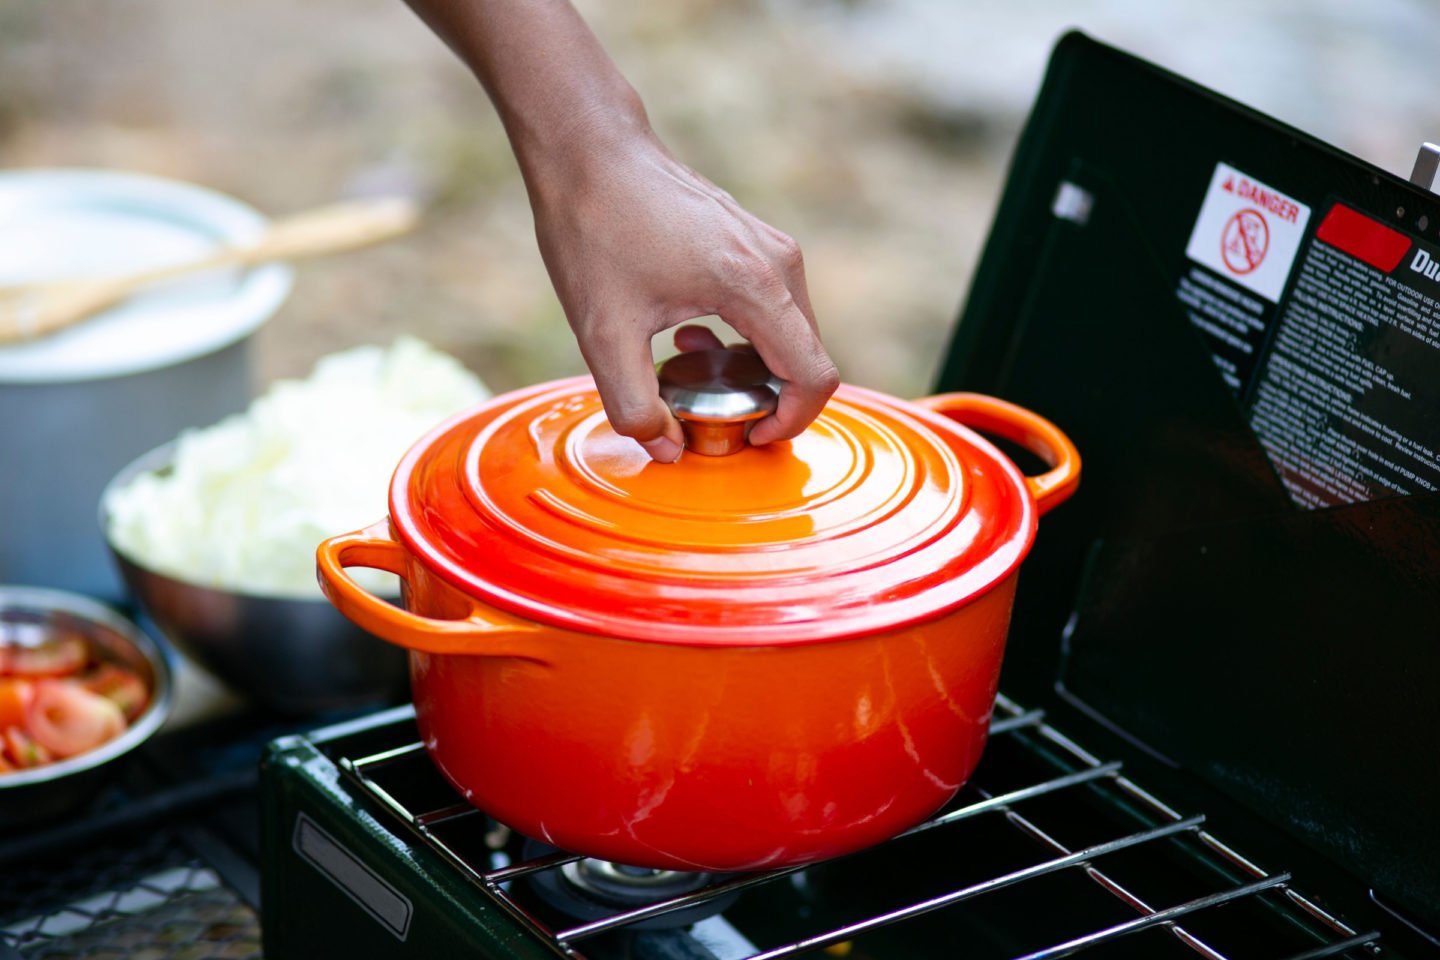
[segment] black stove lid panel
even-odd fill
[[[1061,40],[1024,135],[939,387],[992,392],[1049,415],[1076,440],[1086,467],[1080,494],[1046,518],[1020,584],[1004,685],[1032,698],[1054,691],[1254,808],[1429,921],[1440,925],[1440,836],[1426,815],[1440,808],[1440,422],[1440,284],[1424,271],[1440,259],[1440,200],[1283,125],[1076,33]]]

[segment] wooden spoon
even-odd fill
[[[252,241],[221,249],[195,260],[116,277],[71,279],[0,288],[0,343],[46,335],[123,301],[144,288],[185,275],[220,268],[242,266],[350,250],[396,237],[410,231],[419,220],[415,204],[399,197],[339,203],[271,222],[263,233]]]

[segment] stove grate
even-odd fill
[[[972,900],[987,904],[1008,892],[1039,889],[1052,878],[1080,876],[1129,916],[1112,921],[1108,912],[1097,926],[1030,949],[1003,954],[1016,960],[1046,960],[1069,956],[1148,931],[1167,931],[1173,941],[1209,960],[1262,956],[1285,960],[1317,960],[1324,957],[1371,958],[1379,953],[1377,933],[1356,931],[1292,887],[1289,873],[1266,871],[1205,829],[1204,815],[1183,816],[1123,774],[1120,762],[1105,762],[1047,723],[1042,710],[1026,710],[1001,694],[997,699],[991,744],[980,767],[953,807],[885,844],[830,863],[861,863],[874,849],[894,848],[921,834],[953,831],[957,824],[984,816],[1001,821],[1045,856],[983,878],[756,949],[745,960],[778,960],[824,950],[839,951],[875,932],[925,917],[964,920],[953,911]],[[512,882],[578,861],[581,856],[559,852],[512,863],[493,849],[480,852],[447,839],[454,824],[485,816],[454,793],[407,797],[395,785],[414,781],[408,768],[430,765],[421,743],[412,744],[357,758],[339,757],[340,767],[356,785],[396,815],[414,836],[440,853],[495,902],[567,956],[581,958],[586,940],[726,895],[800,878],[815,867],[796,867],[724,879],[699,890],[568,927],[547,926],[512,895]],[[1206,887],[1181,894],[1145,888],[1135,882],[1134,859],[1142,855],[1168,864],[1180,858],[1208,877]],[[1081,843],[1061,836],[1080,832],[1064,813],[1081,801],[1103,807],[1108,832],[1093,828]],[[1022,783],[1007,783],[1001,773],[1010,755],[1027,771],[1044,771]],[[1268,922],[1267,953],[1256,953],[1251,933],[1262,917]],[[1259,912],[1224,920],[1243,903]]]

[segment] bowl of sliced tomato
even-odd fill
[[[151,736],[169,713],[172,696],[171,666],[157,644],[131,622],[101,603],[75,594],[39,588],[0,586],[0,828],[62,814],[90,798],[105,779],[116,771],[117,761]]]

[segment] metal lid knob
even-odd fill
[[[681,353],[662,364],[659,369],[660,394],[680,422],[686,438],[686,449],[706,456],[722,456],[737,452],[746,446],[748,434],[753,423],[774,412],[778,403],[777,382],[756,353],[746,350],[713,349]]]

